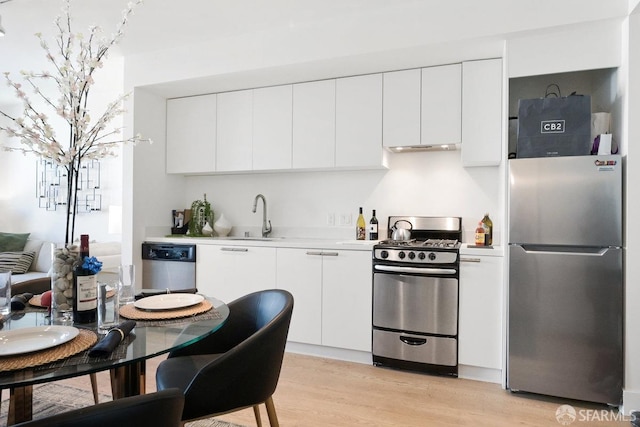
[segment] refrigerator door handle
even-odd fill
[[[574,254],[592,256],[603,256],[610,250],[617,250],[621,248],[616,246],[600,247],[568,246],[549,245],[529,244],[510,244],[510,246],[519,246],[527,253],[550,254]]]

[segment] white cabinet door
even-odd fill
[[[363,251],[331,251],[325,250],[323,258],[322,319],[322,345],[341,348],[371,352],[372,308],[372,278],[371,253]]]
[[[502,339],[503,283],[503,258],[488,256],[469,256],[461,255],[460,272],[459,333],[459,364],[496,369],[502,369]],[[477,262],[464,262],[465,258]]]
[[[421,144],[425,145],[444,144],[457,144],[461,142],[462,91],[461,64],[451,64],[451,65],[423,68],[422,73],[421,100]]]
[[[380,166],[382,162],[382,74],[371,74],[369,75],[336,79],[336,102],[335,167],[361,167]]]
[[[216,102],[217,96],[213,94],[167,100],[166,133],[167,140],[166,145],[166,173],[171,174],[208,173],[215,171],[216,161]]]
[[[253,89],[234,92],[222,93],[218,94],[217,143],[216,171],[246,171],[252,169],[252,145]]]
[[[334,167],[335,161],[335,79],[305,83],[293,84],[293,168],[317,168]]]
[[[294,298],[294,308],[288,336],[288,341],[319,345],[321,344],[322,277],[322,257],[314,254],[319,251],[300,249],[277,248],[277,288],[290,291]]]
[[[462,160],[463,166],[489,166],[500,165],[502,158],[502,90],[503,83],[502,74],[502,59],[497,59],[463,62],[463,99],[462,142]]]
[[[203,245],[197,245],[196,284],[199,292],[219,299],[227,303],[232,301],[242,296],[259,290],[276,288],[276,248]]]
[[[421,107],[421,69],[416,69],[384,73],[383,78],[383,145],[387,147],[408,146],[415,146],[420,144]]]
[[[258,89],[253,91],[253,170],[291,169],[292,165],[292,84]]]

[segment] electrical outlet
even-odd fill
[[[333,213],[328,213],[326,218],[326,222],[328,226],[334,226],[335,224],[335,214]]]
[[[339,225],[343,226],[347,226],[351,225],[352,219],[351,214],[349,213],[345,214],[340,214],[339,223]]]

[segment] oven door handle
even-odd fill
[[[421,274],[425,275],[428,274],[447,274],[456,275],[456,269],[446,268],[415,267],[392,266],[386,265],[375,265],[374,270],[389,272],[400,273],[408,273]]]
[[[406,336],[400,336],[399,339],[404,343],[408,345],[413,346],[423,345],[427,343],[427,339],[425,338],[421,338]]]

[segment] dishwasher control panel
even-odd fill
[[[142,259],[149,260],[175,261],[186,262],[196,262],[196,245],[190,245],[162,244],[158,243],[142,243]]]

